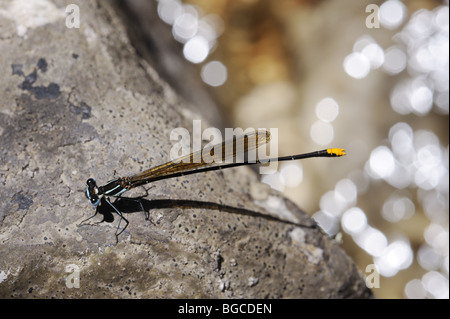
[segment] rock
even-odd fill
[[[137,201],[120,199],[114,203],[131,223],[116,242],[115,234],[119,217],[104,201],[101,205],[100,213],[86,223],[81,223],[95,212],[84,195],[87,178],[94,177],[101,186],[114,177],[127,176],[168,161],[172,143],[170,133],[176,127],[191,128],[193,119],[203,119],[196,109],[177,94],[152,67],[136,55],[125,30],[112,5],[105,1],[80,2],[78,6],[81,18],[79,28],[68,28],[64,5],[59,1],[42,0],[38,2],[1,2],[0,7],[0,65],[4,75],[0,79],[1,104],[0,109],[0,180],[2,184],[0,199],[0,296],[4,298],[275,298],[364,298],[372,296],[353,262],[335,242],[322,233],[307,215],[271,189],[254,199],[248,194],[253,185],[259,183],[251,168],[240,168],[183,177],[153,183],[147,187],[148,194],[141,188],[127,192],[123,196],[140,197],[147,214],[141,213]],[[266,199],[278,199],[279,207],[268,206]],[[278,219],[281,212],[285,221]]]

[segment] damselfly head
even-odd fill
[[[93,178],[89,178],[86,183],[87,186],[85,194],[88,199],[93,206],[99,206],[97,205],[101,202],[100,201],[98,194],[98,188],[96,184],[96,182]]]

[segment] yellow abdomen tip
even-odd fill
[[[330,155],[337,156],[342,156],[346,155],[345,149],[337,148],[330,148],[332,149],[327,149],[327,151]]]

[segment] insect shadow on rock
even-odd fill
[[[86,222],[99,214],[103,216],[103,220],[93,223],[97,224],[105,222],[112,223],[114,220],[114,214],[119,215],[119,222],[116,229],[115,235],[117,244],[120,236],[125,230],[130,223],[123,214],[139,213],[140,212],[144,214],[146,220],[150,221],[151,224],[155,225],[150,216],[150,211],[157,209],[179,208],[192,209],[201,209],[214,210],[244,216],[249,216],[257,218],[261,218],[268,221],[274,221],[298,227],[311,228],[315,228],[318,226],[313,222],[304,224],[286,220],[248,209],[206,201],[174,199],[145,199],[148,195],[148,190],[144,188],[147,194],[137,197],[118,197],[112,202],[104,196],[100,200],[100,204],[96,206],[96,213],[83,221],[77,226],[87,226]],[[120,230],[120,226],[122,219],[127,224]]]

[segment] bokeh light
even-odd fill
[[[209,48],[208,41],[202,36],[196,36],[189,39],[185,44],[183,50],[184,55],[187,60],[193,63],[200,63],[205,60],[209,53]]]
[[[311,125],[310,135],[313,141],[320,145],[326,145],[330,144],[333,140],[334,136],[334,131],[333,126],[329,123],[322,121],[318,121],[314,122],[312,126]]]
[[[158,14],[161,19],[168,24],[172,25],[175,21],[183,12],[183,7],[181,2],[176,0],[160,0],[158,4]]]
[[[358,234],[364,231],[368,225],[367,222],[367,218],[365,214],[361,209],[357,207],[353,207],[344,213],[341,220],[342,226],[345,231],[353,236]]]
[[[222,85],[226,82],[228,74],[227,73],[227,69],[224,64],[219,61],[213,61],[206,63],[202,68],[201,72],[201,76],[204,82],[209,85],[215,87]]]
[[[400,26],[403,22],[406,16],[406,7],[401,1],[397,0],[389,0],[381,4],[380,9],[380,22],[383,27],[390,29],[394,29]]]
[[[385,57],[384,56],[384,52],[383,50],[378,44],[374,43],[370,43],[362,49],[361,53],[370,61],[371,67],[373,69],[377,69],[381,66],[383,65]]]
[[[391,277],[397,274],[401,270],[408,268],[411,264],[413,260],[413,253],[410,245],[407,241],[403,240],[397,240],[387,246],[377,258],[375,258],[375,263],[377,266],[380,274],[386,277]]]
[[[346,73],[350,76],[356,79],[361,79],[365,77],[369,74],[371,66],[371,62],[367,56],[359,52],[353,52],[347,56],[343,62],[343,66]]]
[[[282,183],[287,187],[293,187],[297,186],[302,183],[303,177],[303,168],[301,164],[297,162],[285,162],[287,163],[282,163],[280,169],[280,178],[282,179]]]
[[[196,36],[198,29],[198,16],[196,11],[193,7],[189,6],[183,6],[183,11],[175,20],[173,24],[172,32],[174,36],[174,38],[180,42],[184,43],[195,36]]]
[[[386,179],[391,176],[394,172],[396,163],[395,164],[395,159],[391,151],[388,147],[380,146],[375,149],[372,152],[369,159],[367,173],[373,178],[382,178]]]
[[[414,215],[415,211],[415,206],[413,202],[410,198],[404,196],[392,195],[383,205],[382,211],[382,215],[388,222],[395,223],[403,220],[410,219]]]
[[[337,102],[332,98],[328,97],[323,99],[317,104],[316,109],[316,114],[319,119],[325,122],[331,122],[335,120],[339,113],[339,106]]]

